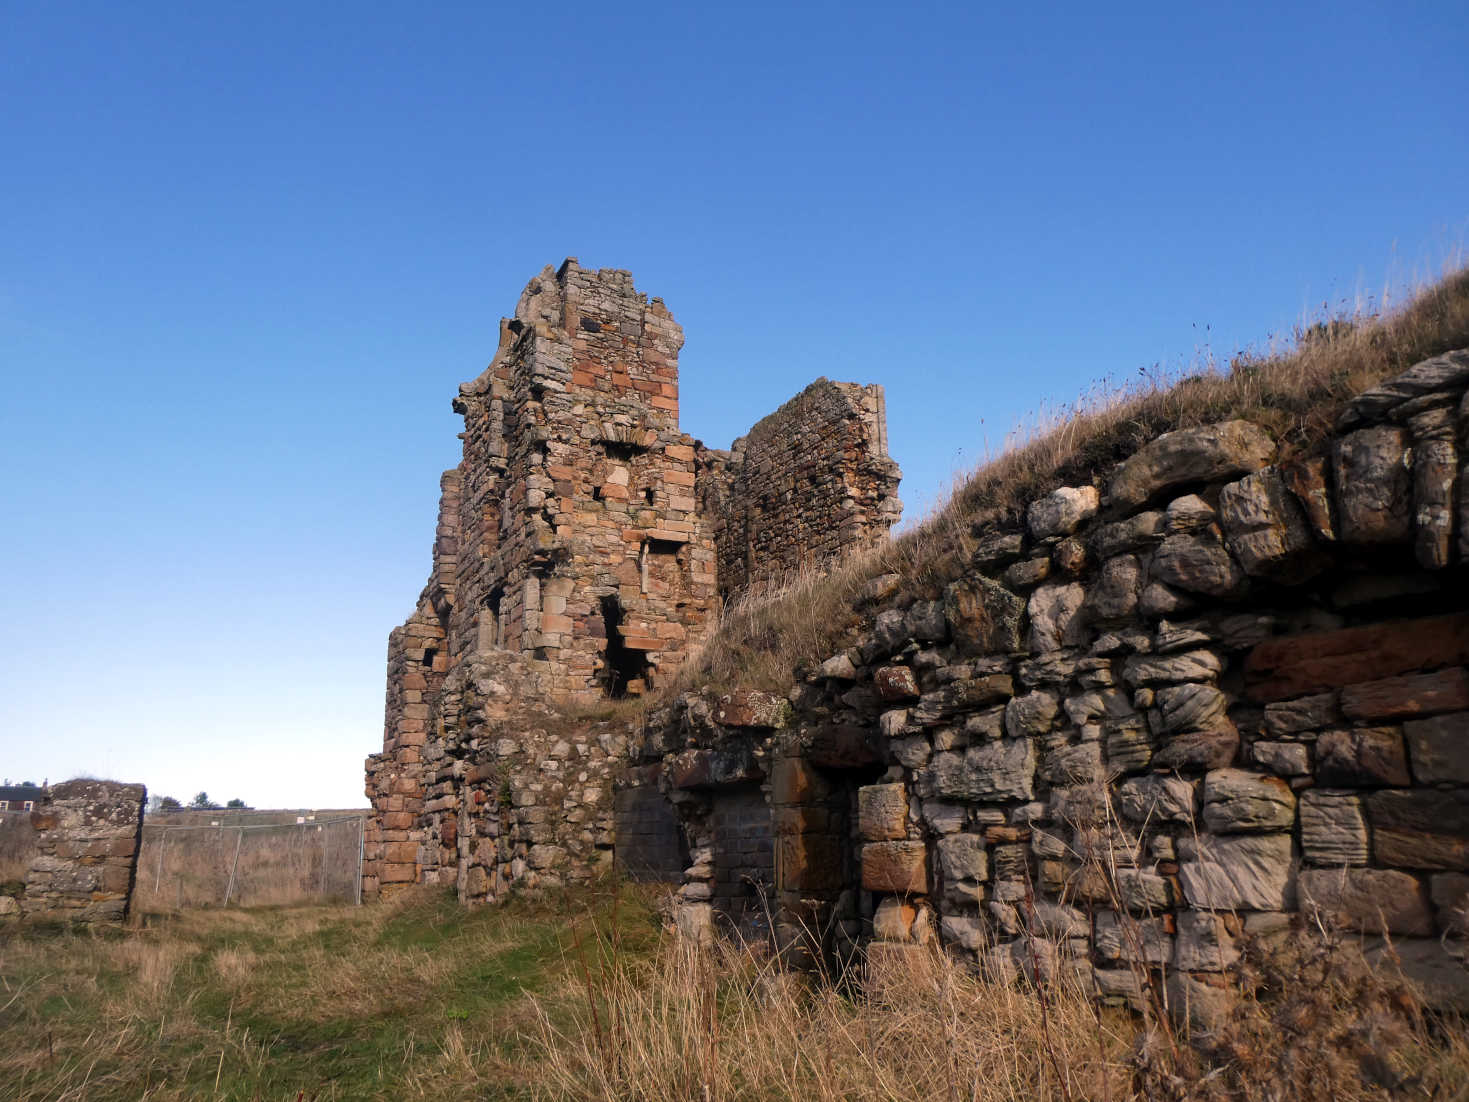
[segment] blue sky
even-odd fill
[[[682,427],[721,447],[818,375],[886,385],[891,439],[912,516],[1044,403],[1066,402],[1097,382],[1269,340],[1321,307],[1436,273],[1469,229],[1469,22],[1460,3],[1159,5],[587,5],[8,3],[0,41],[0,487],[0,610],[12,645],[0,671],[0,775],[41,780],[86,772],[136,780],[184,799],[199,789],[265,806],[361,805],[361,757],[380,748],[385,634],[409,612],[428,571],[438,473],[458,461],[451,397],[493,354],[497,322],[540,267],[574,254],[587,266],[625,267],[683,323]]]

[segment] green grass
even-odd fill
[[[566,992],[580,980],[579,954],[615,923],[624,955],[651,954],[659,934],[648,896],[608,886],[589,893],[541,900],[516,899],[501,907],[463,910],[446,894],[422,895],[379,908],[307,907],[195,912],[125,930],[78,931],[10,930],[0,934],[0,1082],[7,1099],[296,1099],[517,1098],[526,1096],[525,1047],[534,1030],[533,994]]]

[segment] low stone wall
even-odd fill
[[[135,878],[146,792],[144,785],[90,780],[74,780],[50,787],[30,818],[37,833],[37,851],[28,873],[21,907],[24,918],[82,922],[119,921],[127,917]]]
[[[1022,974],[1078,969],[1104,998],[1137,998],[1139,973],[1166,973],[1178,1000],[1207,995],[1238,956],[1240,937],[1274,933],[1317,915],[1359,933],[1372,953],[1391,953],[1441,1001],[1469,1006],[1469,505],[1469,351],[1429,360],[1351,403],[1334,438],[1315,454],[1278,462],[1276,444],[1262,427],[1239,421],[1164,434],[1091,485],[1066,487],[976,529],[957,579],[940,592],[912,593],[896,575],[876,580],[860,613],[868,627],[853,646],[806,673],[785,698],[747,692],[716,699],[690,694],[654,718],[637,755],[656,762],[694,845],[679,925],[697,934],[714,920],[711,813],[720,793],[760,785],[776,812],[777,935],[826,953],[867,938],[910,944],[936,937],[952,950]],[[844,789],[855,790],[855,815],[836,815]]]

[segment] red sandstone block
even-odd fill
[[[413,863],[417,860],[418,845],[412,841],[387,843],[384,847],[384,857],[387,862]]]
[[[816,771],[804,760],[796,758],[782,758],[775,763],[771,776],[772,785],[771,802],[777,805],[799,804],[822,798],[828,793],[828,786]]]
[[[820,833],[780,835],[774,840],[778,856],[779,888],[784,891],[803,892],[829,892],[843,888],[843,867],[841,839],[831,834]]]
[[[385,863],[380,867],[379,880],[381,884],[403,884],[415,882],[417,877],[417,868],[415,864]]]
[[[1469,709],[1469,670],[1460,667],[1431,673],[1386,678],[1352,686],[1343,690],[1341,696],[1342,713],[1350,718],[1371,720],[1406,718]]]
[[[1469,614],[1458,614],[1274,638],[1257,645],[1245,660],[1245,672],[1249,695],[1258,702],[1269,702],[1425,669],[1469,663]]]
[[[928,889],[926,845],[920,841],[883,841],[868,843],[862,849],[862,888],[872,891],[913,894],[926,893]]]
[[[668,445],[665,449],[665,454],[671,459],[691,462],[694,458],[694,451],[693,447],[686,445]]]
[[[571,381],[574,386],[587,387],[593,387],[596,381],[596,377],[585,371],[573,369]]]
[[[866,786],[858,789],[858,819],[860,836],[867,841],[899,840],[907,836],[907,796],[905,786],[897,783]]]
[[[655,408],[673,412],[677,412],[679,407],[677,399],[664,396],[654,396],[649,399],[649,404]]]
[[[384,829],[393,830],[407,830],[413,828],[415,817],[411,812],[399,812],[388,812],[383,815],[382,824]]]
[[[580,472],[575,467],[562,464],[547,464],[545,469],[548,476],[555,480],[565,480],[573,482],[579,478]]]
[[[570,633],[574,626],[572,619],[567,616],[548,613],[543,613],[541,619],[541,628],[543,632],[552,633]]]
[[[666,641],[653,636],[633,635],[624,635],[623,640],[624,646],[630,649],[649,651],[657,651],[662,649],[667,645]]]
[[[663,479],[667,484],[691,487],[695,485],[695,476],[693,472],[689,472],[674,470],[664,471]]]

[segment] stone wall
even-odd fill
[[[887,452],[885,400],[882,386],[832,382],[822,377],[758,424],[726,452],[704,451],[699,489],[704,515],[710,518],[717,548],[719,589],[725,595],[757,584],[776,583],[803,569],[817,568],[848,551],[880,543],[902,512],[896,493],[901,472]]]
[[[634,756],[663,763],[662,779],[695,845],[679,926],[698,934],[714,923],[709,819],[719,793],[761,785],[777,817],[778,936],[787,947],[833,954],[867,938],[909,944],[936,937],[951,949],[1016,973],[1076,969],[1106,998],[1136,998],[1140,974],[1167,976],[1175,1001],[1207,993],[1237,957],[1242,936],[1269,936],[1317,914],[1360,934],[1373,954],[1394,952],[1441,1002],[1469,1002],[1469,519],[1469,350],[1431,359],[1351,402],[1334,436],[1313,454],[1282,459],[1268,432],[1243,420],[1164,434],[1091,484],[1067,487],[979,525],[956,579],[941,591],[917,592],[895,575],[869,587],[861,638],[779,695],[685,696],[655,716]],[[856,814],[838,821],[841,788],[856,788]]]
[[[90,780],[75,780],[48,787],[40,805],[31,814],[38,849],[28,872],[21,908],[24,918],[81,922],[120,921],[127,917],[135,877],[146,792],[144,785]]]
[[[414,883],[457,883],[465,899],[493,898],[514,881],[542,883],[588,876],[611,856],[612,782],[626,761],[603,746],[605,733],[567,719],[577,708],[605,697],[637,696],[667,680],[714,619],[723,591],[792,566],[816,564],[881,537],[896,517],[896,465],[887,457],[881,389],[819,381],[729,452],[712,452],[679,429],[677,359],[684,335],[661,300],[638,293],[627,271],[584,269],[572,259],[531,279],[512,316],[502,321],[497,352],[483,374],[461,386],[452,406],[464,419],[463,460],[443,476],[431,575],[410,618],[390,635],[383,749],[366,760],[366,787],[373,809],[365,834],[364,896],[369,899]],[[739,508],[740,526],[716,552],[725,504]],[[730,579],[718,578],[721,557],[732,563]]]

